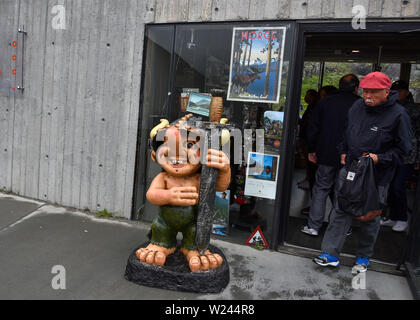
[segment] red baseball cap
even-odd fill
[[[381,89],[390,88],[391,86],[391,81],[389,77],[385,74],[381,72],[372,72],[365,76],[361,81],[359,87],[363,89]]]

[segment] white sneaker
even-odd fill
[[[305,225],[301,228],[301,232],[308,234],[312,236],[318,236],[318,231]]]
[[[405,221],[396,221],[395,225],[392,228],[393,231],[400,232],[404,232],[408,227],[408,223]]]
[[[396,223],[396,221],[390,219],[382,220],[381,218],[380,224],[381,226],[390,227],[394,227],[394,226]]]

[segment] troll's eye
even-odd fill
[[[188,142],[188,141],[184,143],[184,147],[188,149],[190,149],[196,144],[193,142]]]

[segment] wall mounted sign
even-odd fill
[[[258,28],[233,28],[233,34],[231,54],[230,75],[227,100],[251,102],[272,103],[279,103],[283,60],[286,27],[260,27]]]

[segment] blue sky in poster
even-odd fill
[[[265,64],[267,61],[267,51],[263,52],[263,51],[267,46],[269,41],[262,36],[260,41],[258,38],[252,40],[252,48],[250,61],[250,65],[257,64],[255,63],[261,64]],[[278,55],[273,53],[279,48],[281,44],[276,41],[274,41],[272,48],[272,60],[278,58]],[[264,32],[267,32],[267,29],[260,29],[258,30],[250,30],[250,32],[254,32],[257,34],[264,34]],[[275,30],[272,32],[280,32],[279,30]],[[246,59],[246,65],[248,62],[248,56]],[[241,63],[243,62],[243,54],[242,56]]]
[[[263,49],[267,47],[267,40],[253,40],[251,56],[251,65],[255,64],[257,62],[261,64],[265,64],[267,61],[267,51],[263,52],[262,53]],[[272,48],[272,58],[276,58],[277,60],[277,55],[273,54],[279,47],[279,45],[276,41],[275,44]]]

